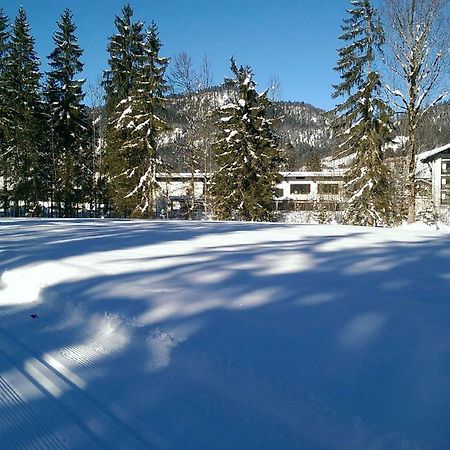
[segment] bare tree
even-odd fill
[[[184,51],[174,56],[172,60],[172,66],[170,74],[168,78],[174,92],[185,94],[193,92],[195,89],[197,75],[193,63],[192,58]]]
[[[87,94],[88,104],[91,110],[92,142],[93,153],[91,173],[92,179],[91,211],[97,217],[103,214],[102,209],[106,200],[106,178],[104,164],[105,141],[107,120],[106,119],[104,106],[105,104],[105,91],[102,84],[102,80],[99,76],[95,83],[88,84]]]
[[[385,59],[394,81],[392,85],[387,86],[394,106],[397,110],[405,115],[407,141],[405,151],[408,167],[407,191],[408,223],[414,222],[415,218],[416,178],[416,159],[418,151],[417,133],[422,119],[431,108],[447,96],[444,77],[449,58],[449,33],[448,20],[449,0],[383,0],[387,41],[389,48]]]
[[[209,61],[208,57],[205,55],[203,58],[197,77],[197,83],[199,89],[208,89],[212,87],[213,83],[213,73]]]
[[[211,109],[209,92],[200,93],[199,91],[207,91],[212,85],[213,76],[208,57],[204,57],[198,69],[194,64],[192,59],[186,52],[182,52],[173,58],[173,65],[169,79],[175,92],[184,95],[184,108],[180,113],[183,117],[186,127],[183,138],[184,142],[184,161],[191,175],[187,193],[189,200],[189,218],[194,218],[197,200],[196,189],[196,178],[199,171],[207,172],[207,168],[210,168],[212,159],[211,152],[211,119],[209,115]],[[204,181],[205,189],[204,196],[205,208],[209,198],[206,176]]]
[[[206,217],[211,212],[212,196],[210,190],[210,184],[213,167],[212,142],[214,133],[214,113],[213,96],[210,92],[198,97],[198,109],[199,119],[196,124],[197,134],[198,138],[196,143],[199,147],[203,173],[204,199],[204,209]],[[198,86],[200,90],[209,90],[213,85],[213,73],[207,56],[205,54],[200,67],[198,77]]]
[[[276,75],[272,75],[269,77],[268,86],[268,95],[269,99],[273,102],[275,101],[279,101],[281,98],[282,93],[281,88],[281,83],[280,78]]]

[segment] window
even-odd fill
[[[305,195],[310,193],[311,191],[311,185],[309,184],[291,184],[290,187],[290,194],[296,194]]]
[[[444,159],[443,161],[442,159],[442,174],[450,174],[450,160],[448,160]]]
[[[331,184],[319,183],[318,188],[318,193],[321,194],[329,194],[329,195],[333,194],[335,195],[339,193],[339,185],[337,184]]]
[[[441,197],[441,204],[446,205],[450,205],[450,185],[448,184],[442,186]]]

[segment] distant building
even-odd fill
[[[446,145],[424,152],[418,155],[417,168],[417,178],[424,183],[427,183],[431,188],[431,198],[435,207],[450,207],[450,144],[446,144]]]
[[[324,208],[334,212],[343,208],[344,200],[342,189],[344,182],[345,169],[333,169],[319,172],[298,171],[294,172],[281,172],[282,180],[276,187],[275,199],[277,210],[284,211],[310,211],[320,201]],[[211,181],[212,175],[198,172],[194,174],[188,173],[157,174],[157,178],[160,188],[160,203],[163,209],[173,213],[186,211],[191,200],[192,186],[194,186],[194,194],[198,208],[203,209],[206,191],[205,186]]]

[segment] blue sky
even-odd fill
[[[271,74],[280,77],[282,99],[304,101],[325,109],[333,106],[331,84],[337,80],[337,76],[332,69],[337,59],[336,48],[340,45],[338,39],[341,24],[348,4],[348,0],[280,0],[276,1],[254,0],[177,0],[165,1],[135,0],[130,2],[137,19],[149,22],[153,19],[158,23],[163,47],[162,54],[168,57],[185,50],[198,64],[206,54],[213,69],[215,83],[220,83],[229,73],[229,58],[233,54],[239,64],[251,65],[260,88],[265,89]],[[46,57],[51,51],[53,45],[52,38],[60,14],[64,8],[70,8],[74,14],[80,46],[84,49],[83,61],[85,65],[84,75],[91,84],[95,82],[107,66],[107,38],[115,31],[114,18],[126,1],[119,0],[3,0],[2,5],[12,22],[21,4],[26,9],[36,43],[36,48],[46,71]]]

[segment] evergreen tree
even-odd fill
[[[9,199],[8,186],[6,181],[8,178],[6,145],[6,132],[9,120],[9,117],[7,105],[7,98],[5,90],[4,74],[4,70],[9,42],[9,23],[8,18],[2,9],[0,9],[0,175],[3,179],[3,189],[0,194],[1,198],[0,202],[6,215],[9,205]]]
[[[348,208],[346,212],[346,221],[353,224],[366,225],[387,224],[392,221],[392,196],[388,169],[383,161],[382,145],[388,140],[391,130],[389,109],[380,97],[381,85],[380,75],[374,69],[375,55],[384,42],[384,33],[376,11],[372,6],[370,0],[350,0],[352,7],[348,11],[350,17],[344,20],[342,28],[343,33],[339,38],[348,44],[339,50],[339,60],[336,69],[340,74],[341,82],[335,86],[334,98],[346,97],[345,101],[336,107],[338,117],[336,125],[340,156],[355,154],[347,175],[346,191],[349,198]]]
[[[312,151],[307,157],[305,166],[307,171],[316,172],[320,172],[322,169],[322,161],[320,156],[318,152],[316,151]]]
[[[215,197],[215,213],[218,219],[260,221],[271,220],[273,216],[275,187],[280,178],[279,171],[283,162],[282,156],[278,146],[278,141],[272,130],[272,119],[267,119],[267,111],[269,104],[267,93],[258,94],[251,69],[247,67],[237,67],[235,61],[231,58],[231,70],[236,78],[225,81],[229,87],[236,95],[234,100],[220,109],[220,118],[218,122],[219,132],[219,138],[215,145],[215,149],[218,168],[213,180],[213,190]]]
[[[144,46],[143,22],[133,22],[133,9],[127,4],[122,10],[122,15],[115,18],[116,34],[110,37],[108,46],[109,58],[109,70],[105,72],[103,84],[106,92],[106,108],[108,120],[106,135],[106,151],[105,164],[109,181],[109,195],[113,210],[121,216],[129,217],[135,208],[134,199],[126,196],[134,189],[133,184],[124,174],[131,166],[128,160],[128,149],[124,144],[130,140],[131,136],[130,129],[117,125],[121,117],[126,111],[129,98],[135,86],[139,68],[142,66]]]
[[[121,154],[126,156],[127,164],[124,171],[119,176],[125,179],[130,190],[125,197],[133,201],[133,216],[155,217],[156,209],[156,193],[158,186],[156,179],[157,171],[165,170],[165,165],[157,152],[157,138],[160,132],[167,129],[167,124],[160,118],[164,105],[164,93],[168,90],[164,76],[169,60],[159,55],[161,46],[156,25],[154,21],[145,34],[141,62],[137,68],[134,83],[129,96],[123,100],[121,106],[125,108],[116,123],[116,130],[128,131],[128,138],[121,147]]]
[[[39,214],[38,198],[42,192],[41,179],[41,171],[43,157],[40,146],[42,139],[41,107],[39,85],[40,78],[39,61],[34,49],[34,39],[31,35],[25,10],[20,8],[12,28],[8,53],[5,60],[3,79],[7,107],[10,119],[5,136],[8,173],[7,182],[11,192],[15,206],[15,214],[18,215],[22,213],[34,215]]]
[[[87,188],[83,189],[85,180],[90,178],[86,172],[90,169],[90,154],[88,120],[86,109],[83,103],[84,95],[82,88],[84,81],[75,78],[82,71],[83,65],[80,60],[83,52],[77,43],[76,30],[70,10],[66,9],[57,24],[58,28],[53,37],[55,47],[49,57],[49,64],[51,68],[47,75],[47,81],[46,96],[50,111],[50,123],[53,142],[52,147],[53,172],[55,177],[52,181],[54,196],[58,204],[64,203],[64,217],[74,216],[76,204],[85,202],[84,192],[89,190]]]

